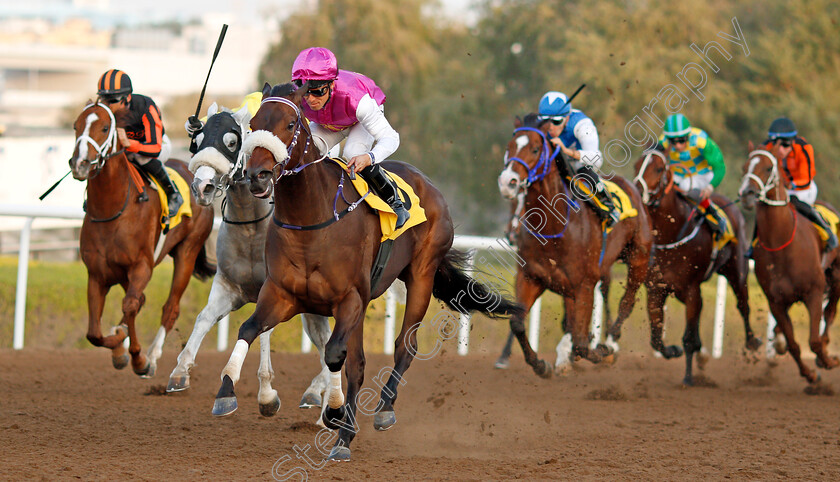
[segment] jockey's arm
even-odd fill
[[[717,144],[710,138],[708,138],[702,153],[714,174],[710,184],[716,188],[721,182],[726,172],[726,167],[723,156]]]
[[[156,158],[160,155],[163,135],[163,126],[159,112],[154,106],[150,106],[149,110],[143,114],[141,121],[144,127],[144,136],[142,140],[129,140],[129,145],[125,147],[127,152],[136,153],[149,157]]]
[[[580,142],[581,148],[574,157],[584,164],[588,165],[597,170],[602,166],[603,162],[602,154],[599,148],[599,138],[597,129],[591,119],[588,118],[581,121],[575,126],[574,133],[575,137]]]
[[[358,103],[356,114],[360,124],[374,137],[375,141],[370,153],[372,158],[372,164],[386,159],[396,151],[400,142],[399,135],[391,126],[384,115],[383,109],[370,95],[365,95]]]

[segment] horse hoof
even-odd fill
[[[212,414],[217,417],[221,417],[230,415],[236,411],[238,407],[237,400],[235,396],[230,397],[224,397],[215,399]]]
[[[300,401],[299,408],[303,409],[316,408],[320,408],[322,403],[321,397],[314,393],[305,393]]]
[[[773,342],[773,347],[777,355],[783,355],[787,353],[788,349],[786,342],[782,337],[777,336]]]
[[[189,380],[189,376],[181,376],[177,377],[172,377],[170,378],[166,389],[167,393],[179,392],[186,390],[190,387]]]
[[[499,369],[505,369],[509,368],[509,358],[500,357],[494,364],[494,368]]]
[[[753,337],[749,339],[748,339],[746,343],[746,348],[750,351],[756,351],[761,347],[763,343],[761,339],[757,337]]]
[[[683,355],[683,349],[676,345],[666,346],[661,352],[661,353],[665,359],[677,358]]]
[[[261,415],[266,417],[270,417],[274,415],[279,411],[281,404],[279,397],[275,395],[274,399],[270,402],[266,404],[259,403],[259,410]]]
[[[685,377],[682,382],[682,385],[686,387],[693,387],[694,385],[694,381],[692,377]]]
[[[379,431],[384,431],[392,427],[396,422],[396,417],[394,411],[381,411],[374,414],[374,428]]]
[[[333,461],[337,461],[344,462],[349,461],[351,456],[351,452],[349,448],[341,445],[335,445],[331,450],[328,459]]]
[[[134,368],[134,373],[142,378],[149,378],[153,376],[156,368],[152,366],[150,361],[148,360],[143,368],[139,369]]]
[[[145,373],[138,373],[138,375],[142,378],[146,379],[151,378],[155,375],[156,369],[156,364],[150,364],[148,365],[147,365]]]
[[[121,370],[125,368],[130,362],[130,358],[128,354],[124,354],[112,358],[112,363],[115,369]]]
[[[538,365],[534,369],[535,373],[542,378],[547,379],[551,378],[553,371],[548,363],[543,360],[539,360]]]

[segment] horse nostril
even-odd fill
[[[203,195],[208,196],[213,192],[215,188],[214,187],[212,184],[207,184],[203,189],[202,191]]]
[[[508,185],[512,188],[516,186],[517,185],[517,181],[515,180],[511,180]]]

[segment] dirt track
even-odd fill
[[[840,406],[837,395],[807,396],[793,364],[787,357],[773,370],[763,361],[751,363],[735,358],[710,361],[705,372],[706,386],[688,389],[679,386],[684,363],[625,353],[612,368],[588,365],[565,377],[541,381],[527,369],[518,351],[509,371],[493,370],[491,358],[474,356],[464,358],[447,353],[428,361],[416,361],[408,372],[396,406],[398,425],[386,432],[375,432],[371,418],[359,415],[360,431],[354,442],[351,463],[330,463],[318,471],[295,457],[294,446],[314,445],[316,411],[297,409],[298,399],[317,370],[315,355],[274,354],[275,384],[284,405],[273,419],[259,416],[256,401],[256,351],[252,350],[237,388],[240,410],[225,420],[209,415],[225,356],[209,351],[200,354],[190,391],[173,396],[159,396],[177,353],[165,352],[158,375],[149,381],[112,368],[107,350],[0,352],[0,480],[43,479],[255,479],[272,480],[272,465],[286,454],[292,458],[276,470],[281,476],[296,467],[305,468],[311,479],[532,479],[723,479],[774,479],[791,478],[840,480]],[[391,358],[376,354],[368,357],[366,385]],[[840,386],[840,372],[822,372],[824,384]],[[308,452],[318,461],[314,447]]]

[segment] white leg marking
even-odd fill
[[[337,409],[341,407],[344,403],[344,395],[342,390],[341,371],[336,372],[330,372],[330,391],[328,403],[330,408]]]
[[[258,376],[260,385],[258,393],[258,402],[263,405],[270,403],[277,397],[277,392],[272,388],[271,383],[274,378],[274,373],[271,365],[270,354],[270,338],[273,328],[259,336],[260,348],[260,365],[258,371]]]
[[[162,348],[165,340],[166,334],[165,327],[161,326],[158,331],[148,351],[149,362],[152,367],[156,367],[156,363],[162,354]]]
[[[573,346],[572,337],[570,333],[566,333],[561,339],[556,348],[557,358],[555,364],[555,369],[562,369],[569,365]]]
[[[612,335],[608,335],[607,339],[606,340],[605,345],[613,350],[614,353],[618,353],[619,349],[619,344],[613,339]]]
[[[225,375],[229,376],[235,385],[238,381],[240,376],[242,365],[247,354],[249,347],[248,343],[241,339],[238,339],[236,343],[229,360],[222,372],[221,377],[223,379]]]

